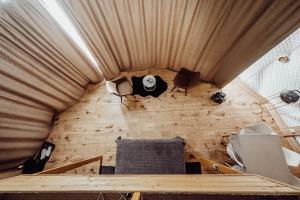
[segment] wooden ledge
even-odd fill
[[[94,176],[72,175],[22,175],[11,179],[0,181],[0,193],[15,193],[20,192],[33,193],[46,193],[53,192],[57,193],[70,192],[76,192],[97,193],[101,192],[105,193],[126,192],[157,193],[178,193],[201,194],[224,194],[255,195],[300,195],[300,189],[266,178],[254,175],[230,175],[204,174],[202,175],[98,175]]]

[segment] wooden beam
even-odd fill
[[[254,175],[242,174],[227,175],[217,174],[203,174],[201,175],[100,175],[41,175],[22,175],[6,180],[0,181],[0,195],[4,193],[56,193],[56,194],[69,192],[88,193],[126,193],[139,191],[141,193],[154,193],[209,194],[226,194],[269,195],[300,195],[300,189],[258,176]],[[138,193],[133,196],[138,197]]]
[[[134,192],[132,197],[131,200],[140,200],[141,198],[141,193],[139,192]]]
[[[17,168],[15,169],[14,169],[6,171],[0,173],[0,180],[2,179],[6,179],[19,175],[21,175],[23,170],[18,168]]]
[[[224,165],[218,163],[214,161],[203,158],[200,154],[194,153],[191,154],[195,157],[193,158],[197,160],[201,163],[201,166],[206,168],[207,170],[212,171],[216,173],[229,174],[242,174],[242,172],[235,170]]]
[[[189,155],[191,159],[199,161],[202,167],[206,168],[209,171],[211,171],[215,173],[230,174],[243,174],[242,172],[238,171],[224,165],[220,164],[216,162],[205,158],[199,153],[192,151],[192,147],[187,144],[186,143],[187,152],[190,152]]]
[[[87,159],[70,164],[69,164],[62,166],[54,168],[47,170],[41,171],[43,172],[36,173],[36,175],[41,174],[58,174],[66,172],[71,170],[85,165],[93,162],[101,160],[100,161],[100,166],[102,161],[102,156],[98,156],[96,157],[92,157],[94,158]]]
[[[299,133],[296,133],[292,134],[288,134],[282,136],[284,137],[293,137],[300,136],[300,134]]]
[[[291,151],[292,150],[300,154],[300,146],[296,140],[295,137],[288,137],[286,138],[288,142],[291,147]]]

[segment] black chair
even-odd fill
[[[177,86],[177,88],[181,88],[185,90],[185,96],[187,93],[188,86],[189,88],[193,82],[196,81],[200,80],[200,72],[194,72],[185,68],[181,68],[177,74],[176,75],[173,81],[174,82],[174,86],[171,91],[172,92]]]

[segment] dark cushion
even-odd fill
[[[119,139],[116,141],[117,145],[116,166],[115,174],[185,174],[184,147],[184,143],[183,139],[179,138],[174,139],[169,139],[147,140],[139,140]]]

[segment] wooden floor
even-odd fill
[[[148,97],[144,98],[136,96],[137,98],[124,99],[125,106],[120,103],[120,98],[116,96],[108,94],[104,83],[95,85],[89,85],[86,92],[81,101],[60,115],[48,140],[56,144],[56,148],[46,168],[54,167],[98,155],[103,155],[103,165],[114,165],[116,148],[115,141],[118,137],[135,139],[142,138],[173,138],[177,136],[184,138],[186,142],[193,150],[201,153],[207,158],[223,163],[228,158],[224,152],[225,147],[221,143],[222,135],[238,132],[242,127],[262,121],[261,115],[253,114],[250,110],[250,104],[257,100],[248,94],[240,85],[239,81],[233,81],[222,90],[226,93],[226,102],[220,105],[214,103],[210,100],[210,96],[217,90],[213,85],[205,83],[199,84],[189,90],[186,97],[183,91],[175,90],[171,93],[172,83],[175,73],[167,70],[153,70],[131,73],[123,73],[129,77],[133,75],[140,76],[147,74],[151,74],[160,75],[164,80],[168,82],[168,90],[158,98]],[[98,173],[99,164],[91,164],[70,173]],[[270,114],[263,114],[263,118],[275,131],[279,129]]]

